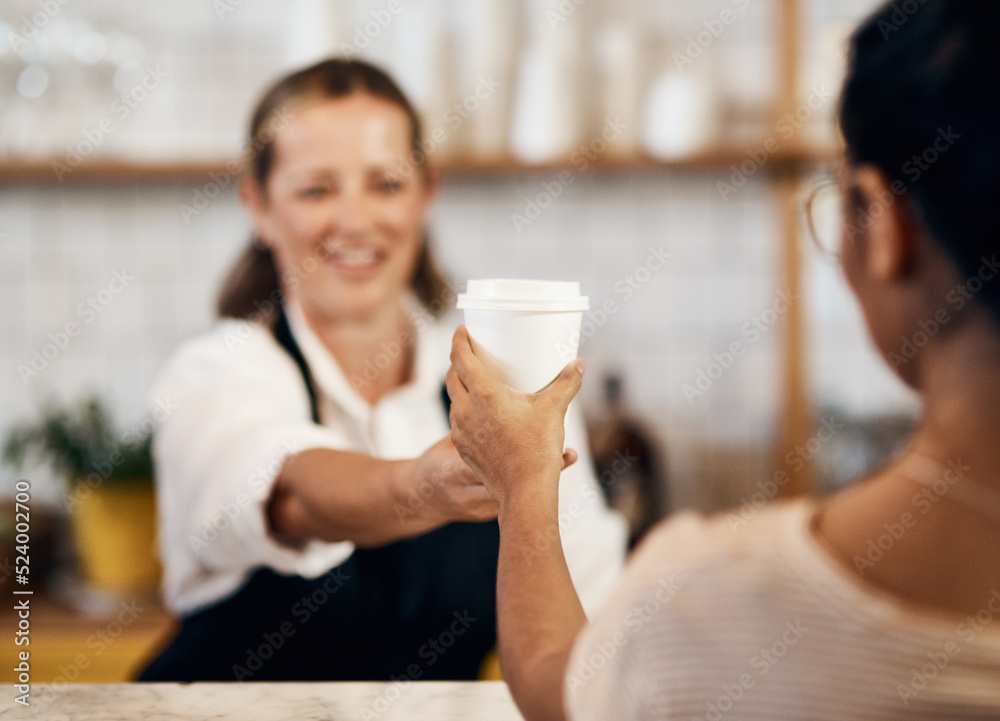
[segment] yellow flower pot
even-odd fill
[[[73,534],[83,576],[88,585],[98,590],[124,595],[153,592],[158,588],[161,572],[156,547],[156,521],[155,496],[152,484],[144,481],[102,486],[92,489],[80,483],[74,492],[74,502],[72,506]]]

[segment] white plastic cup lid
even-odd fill
[[[549,312],[576,312],[589,310],[589,297],[580,295],[580,287],[578,282],[515,279],[485,279],[483,280],[469,280],[466,293],[458,295],[457,308],[464,310],[495,310]]]

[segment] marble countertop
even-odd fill
[[[15,702],[13,690],[9,685],[0,704],[0,719],[43,719],[47,721],[227,721],[268,721],[282,719],[311,721],[523,721],[503,682],[337,682],[333,683],[230,683],[89,685],[85,684],[31,685],[30,707]]]

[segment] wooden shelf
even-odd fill
[[[661,160],[642,154],[625,156],[607,154],[590,161],[580,154],[557,162],[529,165],[512,158],[479,159],[475,158],[454,158],[443,161],[438,165],[447,176],[468,176],[513,175],[535,173],[557,173],[565,170],[575,173],[611,173],[636,171],[703,170],[727,169],[734,165],[738,166],[751,159],[749,149],[757,150],[764,146],[762,141],[744,146],[714,148],[707,151],[670,161]],[[763,168],[772,170],[777,169],[797,168],[833,162],[838,156],[836,149],[800,148],[781,148],[776,152],[768,155]]]
[[[646,155],[602,155],[591,161],[580,154],[557,162],[529,165],[510,157],[454,157],[441,159],[436,165],[448,177],[498,177],[526,174],[550,174],[564,171],[589,174],[609,174],[634,171],[717,170],[740,165],[751,159],[747,149],[763,147],[763,143],[744,147],[719,148],[671,161],[658,160]],[[211,183],[213,174],[230,173],[233,167],[232,161],[135,162],[113,159],[88,160],[58,177],[55,166],[62,160],[54,158],[49,160],[20,161],[15,159],[0,159],[0,184],[146,183],[194,182]],[[771,171],[830,163],[838,156],[834,149],[782,148],[767,157],[763,169]]]
[[[57,165],[62,163],[63,159],[37,160],[27,162],[5,159],[0,161],[0,184],[50,184],[107,183],[184,182],[191,181],[210,182],[212,173],[226,172],[227,161],[204,162],[186,161],[181,162],[143,163],[112,159],[101,159],[85,162],[65,173],[57,174]]]

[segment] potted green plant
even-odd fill
[[[67,480],[64,494],[83,577],[93,588],[113,593],[131,593],[152,591],[158,583],[160,570],[155,549],[155,499],[153,488],[152,436],[150,432],[117,432],[104,404],[95,396],[68,408],[46,403],[39,421],[16,426],[4,442],[3,461],[19,470],[30,459],[46,464]]]

